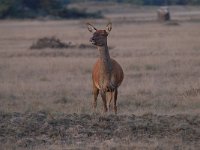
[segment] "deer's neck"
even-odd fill
[[[112,67],[111,61],[109,53],[107,44],[103,46],[98,46],[98,49],[100,53],[100,73],[103,75],[101,75],[104,79],[105,80],[110,80],[110,78]]]

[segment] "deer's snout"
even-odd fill
[[[94,40],[94,37],[91,37],[90,40],[90,42],[94,42],[95,38]]]
[[[90,37],[90,42],[95,45],[96,43],[95,38],[93,36],[91,39]]]

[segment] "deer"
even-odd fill
[[[121,84],[123,80],[124,76],[124,74],[122,68],[118,62],[112,58],[110,56],[107,43],[107,38],[109,34],[112,29],[112,24],[113,23],[109,22],[104,30],[99,30],[89,23],[87,23],[88,30],[93,34],[90,40],[91,43],[96,46],[99,52],[99,58],[94,65],[92,73],[93,93],[94,98],[93,105],[94,110],[96,110],[97,104],[97,98],[99,94],[100,93],[103,103],[104,113],[111,109],[111,103],[114,96],[113,106],[113,110],[116,115],[117,113],[117,104],[118,88]]]

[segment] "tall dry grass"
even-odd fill
[[[88,113],[92,112],[91,105],[93,97],[92,95],[91,70],[98,56],[98,51],[95,49],[61,49],[30,50],[29,48],[33,42],[42,37],[55,36],[65,41],[70,41],[74,43],[89,43],[90,34],[87,30],[82,21],[0,21],[0,103],[0,111],[15,111],[20,112],[44,110],[59,113]],[[179,26],[171,26],[153,22],[145,23],[130,23],[114,22],[113,29],[108,38],[108,44],[115,48],[110,51],[110,55],[116,59],[123,67],[125,75],[125,79],[119,90],[118,104],[119,114],[128,114],[132,113],[140,115],[146,113],[166,114],[189,113],[199,113],[200,103],[200,77],[200,48],[199,35],[200,37],[199,23],[195,22],[181,22]],[[98,104],[98,111],[101,111],[103,105],[99,97]],[[98,27],[102,28],[105,22],[100,20],[100,25]]]

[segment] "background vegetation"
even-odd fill
[[[126,3],[130,3],[142,5],[193,5],[200,4],[200,0],[75,0],[72,2],[80,2],[95,1],[100,1],[103,2],[101,1],[109,2],[107,1],[112,2]],[[69,0],[68,2],[70,2]]]
[[[87,2],[91,1],[100,2],[112,2],[125,3],[129,3],[137,5],[189,5],[198,5],[200,4],[200,0],[73,0],[75,1],[69,0],[16,0],[0,0],[0,19],[9,18],[30,18],[45,17],[68,18],[101,18],[102,16],[101,12],[88,12],[85,10],[71,9],[67,8],[67,5],[71,3],[80,2]]]
[[[200,0],[74,0],[77,2],[81,2],[85,1],[83,2],[90,1],[106,1],[106,2],[108,1],[113,2],[126,3],[130,3],[144,5],[193,5],[200,4]]]
[[[30,18],[43,17],[47,17],[68,18],[98,18],[102,17],[101,13],[99,12],[90,13],[85,10],[69,9],[66,7],[67,5],[70,1],[66,0],[17,0],[19,1],[13,0],[0,0],[0,17],[1,19],[8,18]]]

